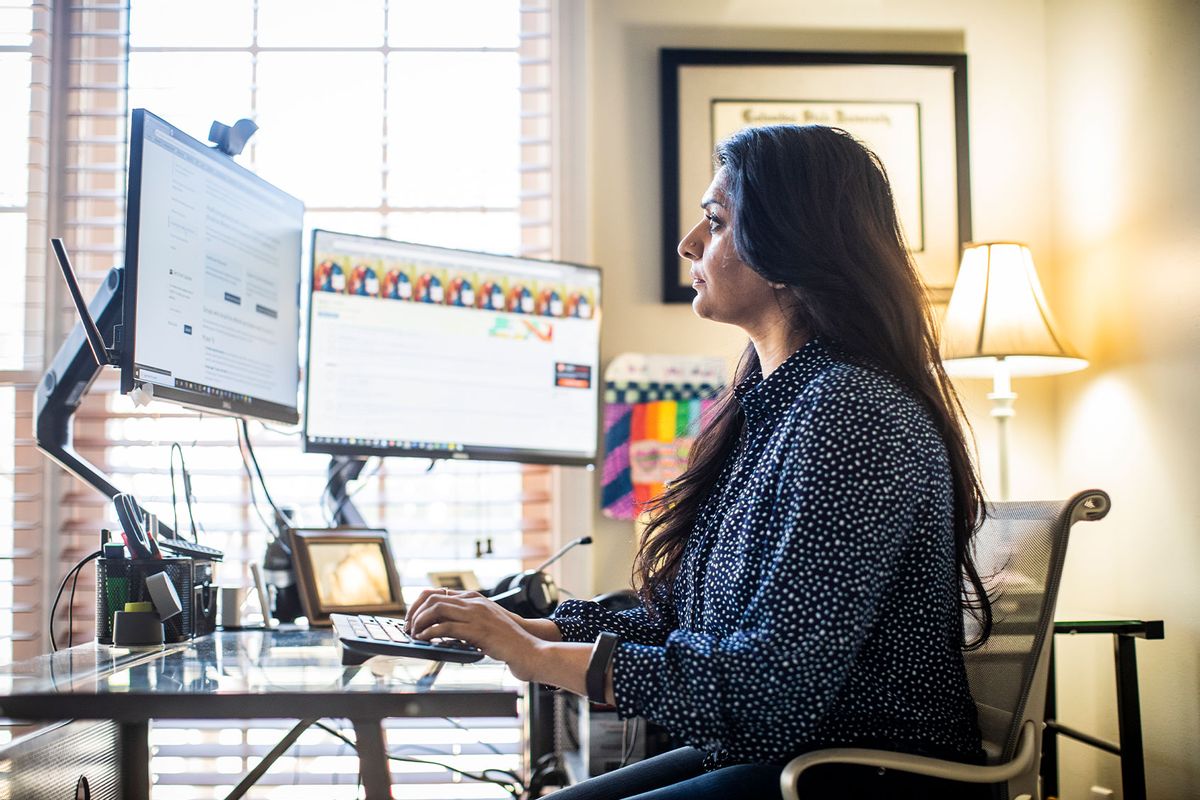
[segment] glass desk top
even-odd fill
[[[515,716],[516,702],[523,688],[502,663],[488,660],[469,665],[405,658],[372,659],[359,666],[344,667],[331,629],[281,629],[219,632],[187,642],[149,650],[112,647],[90,643],[0,668],[0,715],[18,719],[197,717],[255,718],[313,716],[367,717],[406,716]]]

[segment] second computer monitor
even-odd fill
[[[313,236],[306,381],[305,450],[335,454],[475,458],[581,465],[595,463],[598,436],[599,378],[600,273],[594,267],[455,250],[317,230]]]

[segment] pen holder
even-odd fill
[[[113,644],[114,613],[124,609],[126,603],[152,601],[145,584],[147,576],[165,572],[174,586],[183,606],[183,612],[164,622],[164,642],[171,643],[186,641],[193,637],[193,559],[181,558],[136,560],[99,558],[97,562],[97,592],[96,637],[99,644]]]

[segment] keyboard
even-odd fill
[[[343,649],[343,663],[359,663],[367,657],[375,655],[409,657],[463,663],[475,662],[483,658],[483,651],[461,640],[445,639],[426,641],[412,638],[404,630],[404,620],[399,618],[374,616],[366,614],[348,615],[335,613],[330,615],[336,635]]]

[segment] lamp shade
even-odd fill
[[[965,247],[960,268],[946,314],[942,331],[942,359],[949,374],[967,377],[991,378],[998,361],[1002,359],[1013,377],[1059,374],[1083,369],[1088,365],[1060,335],[1043,293],[1029,248],[1019,242],[972,243]]]

